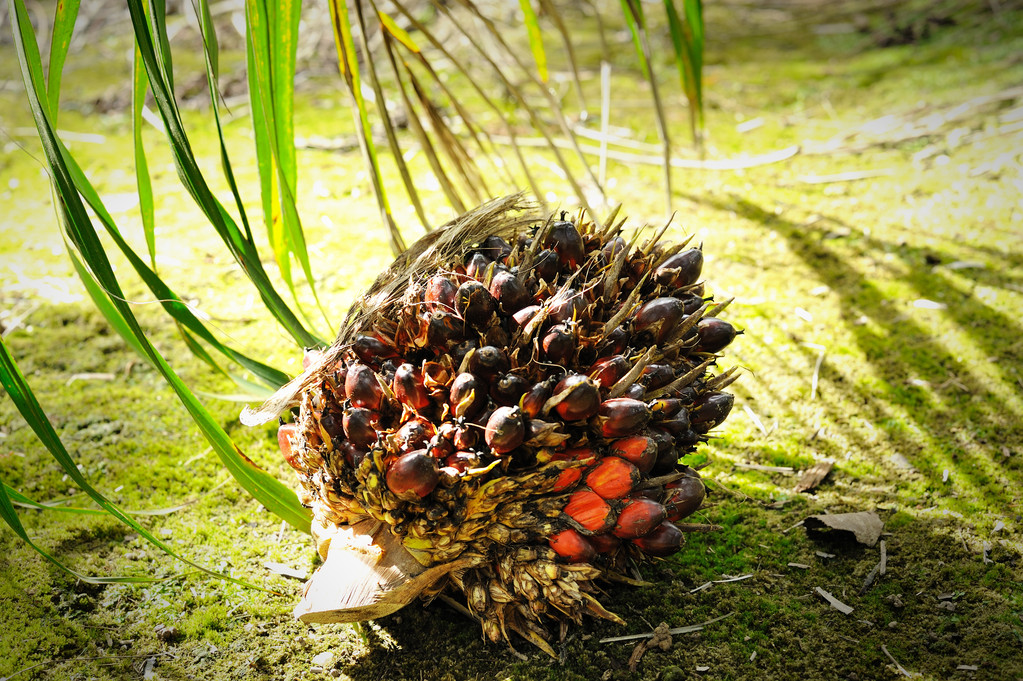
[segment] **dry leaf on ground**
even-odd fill
[[[804,519],[804,526],[811,530],[833,530],[843,532],[851,532],[857,541],[868,546],[873,546],[880,537],[883,526],[883,522],[875,512],[856,512],[852,513],[816,515]]]

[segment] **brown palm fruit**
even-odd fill
[[[690,515],[700,508],[705,497],[706,490],[704,485],[696,471],[690,469],[685,471],[685,477],[665,485],[665,497],[663,502],[666,512],[666,520],[674,522],[682,519]]]
[[[553,655],[547,632],[589,615],[622,622],[598,603],[599,593],[625,582],[633,562],[671,556],[683,546],[683,531],[672,523],[698,510],[705,492],[700,476],[682,463],[728,415],[734,398],[724,390],[736,375],[715,372],[717,354],[737,333],[705,293],[702,250],[623,237],[621,221],[602,226],[563,215],[552,220],[531,212],[515,197],[483,205],[413,245],[355,304],[332,347],[306,353],[303,374],[245,422],[262,423],[288,408],[298,416],[277,431],[282,454],[298,475],[303,503],[311,509],[313,534],[324,563],[313,576],[295,613],[305,621],[358,621],[387,615],[420,595],[461,594],[486,636],[495,641],[518,634]]]

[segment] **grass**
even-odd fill
[[[625,629],[592,620],[571,631],[556,662],[528,649],[526,661],[480,640],[479,630],[441,603],[414,606],[361,628],[300,625],[289,616],[301,584],[265,570],[265,561],[281,562],[312,572],[315,554],[307,538],[284,528],[232,483],[156,373],[138,361],[82,299],[65,259],[37,163],[8,143],[0,157],[7,213],[1,218],[0,276],[8,325],[27,314],[6,338],[56,427],[92,481],[127,509],[186,507],[171,514],[141,517],[145,525],[192,559],[274,590],[270,594],[191,575],[106,517],[26,512],[21,515],[34,538],[80,570],[100,574],[152,574],[169,579],[144,586],[89,586],[55,571],[4,529],[0,538],[0,678],[138,678],[150,658],[161,678],[325,679],[329,670],[351,679],[748,679],[752,678],[883,679],[901,675],[883,651],[923,679],[1023,679],[1023,579],[1020,530],[1023,447],[1023,271],[1020,132],[1012,127],[1020,96],[974,108],[948,124],[910,134],[907,125],[1019,83],[1023,11],[1004,2],[997,22],[984,10],[932,4],[933,14],[951,13],[957,21],[910,45],[877,48],[874,34],[814,38],[808,27],[815,17],[798,17],[797,32],[748,31],[757,38],[723,41],[732,32],[776,24],[737,25],[722,6],[708,12],[708,98],[709,154],[719,157],[761,153],[798,142],[806,152],[780,164],[732,172],[686,171],[675,178],[680,227],[705,242],[707,280],[719,297],[736,296],[726,316],[745,328],[725,360],[746,367],[732,416],[699,457],[710,461],[711,497],[700,518],[726,526],[722,533],[692,535],[684,552],[643,571],[656,588],[615,588],[605,604],[630,622]],[[162,201],[156,208],[163,272],[242,347],[293,373],[301,362],[289,341],[269,325],[246,285],[178,187],[154,134],[150,162]],[[300,154],[303,215],[327,308],[340,311],[391,257],[356,154],[304,150]],[[104,145],[77,143],[87,170],[107,198],[131,193],[130,132],[122,114],[90,115],[88,102],[111,88],[111,74],[95,74],[96,59],[121,65],[123,51],[113,39],[85,47],[68,66],[69,97],[60,128],[105,135]],[[0,403],[0,473],[9,484],[39,501],[76,496],[6,400]],[[879,560],[879,548],[810,538],[797,523],[810,514],[876,510],[885,521],[888,572],[861,595],[861,585]],[[208,392],[231,390],[194,361],[138,287],[128,287],[143,323],[185,378]],[[612,165],[617,195],[635,220],[659,221],[658,169]],[[275,454],[274,430],[241,428],[235,403],[209,401],[214,414],[248,454],[285,480],[291,477]],[[316,80],[297,113],[299,135],[336,134],[351,127],[333,91]],[[700,632],[676,636],[670,651],[650,650],[630,673],[631,643],[600,644],[599,638],[703,622],[731,613]],[[739,463],[803,469],[826,457],[836,465],[815,495],[792,493],[796,475],[743,468]],[[7,88],[0,95],[8,132],[30,124],[20,94]],[[227,125],[239,168],[248,167],[246,121]],[[856,181],[813,183],[807,179],[863,170],[885,173]],[[655,134],[640,110],[624,108],[618,123]],[[915,3],[887,22],[868,14],[872,31],[912,21]],[[121,199],[125,233],[142,243],[131,204]],[[848,617],[826,605],[816,586],[855,608]],[[216,164],[214,147],[203,145],[202,113],[192,111],[188,124]],[[857,151],[812,153],[837,136]],[[0,79],[16,78],[7,58],[0,60]],[[327,650],[335,655],[315,672],[313,657]],[[760,117],[761,125],[743,134],[735,124]],[[683,140],[687,121],[680,111],[672,122]],[[863,127],[885,115],[901,125]],[[627,101],[628,79],[617,73],[615,83]],[[70,378],[87,373],[114,374],[110,379]],[[439,202],[428,195],[428,209],[443,217]],[[702,584],[749,573],[744,581]]]

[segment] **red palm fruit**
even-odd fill
[[[559,259],[563,265],[572,270],[577,269],[582,263],[585,257],[585,251],[582,237],[573,223],[564,220],[554,222],[548,235],[548,245],[552,246],[558,255]]]
[[[612,533],[623,539],[633,539],[644,536],[662,522],[665,517],[665,510],[663,506],[654,500],[643,498],[636,498],[628,501],[624,507],[619,511],[617,520]]]
[[[612,508],[603,498],[587,488],[583,488],[574,492],[563,509],[564,513],[574,519],[583,528],[596,533],[604,532],[612,527],[615,521],[615,516]]]
[[[304,349],[302,361],[302,366],[303,370],[308,369],[308,367],[319,360],[322,354],[322,350],[315,348],[311,348],[309,349]]]
[[[384,360],[397,357],[397,353],[393,347],[375,337],[366,335],[358,335],[352,342],[351,348],[360,361],[369,364],[377,364]]]
[[[636,400],[641,400],[645,397],[646,389],[641,383],[634,383],[628,387],[623,395],[623,397]]]
[[[600,455],[596,450],[588,446],[569,448],[559,452],[554,452],[550,454],[550,460],[576,460],[581,461],[589,459],[597,459]]]
[[[548,300],[549,318],[557,323],[561,323],[578,320],[580,316],[585,308],[586,301],[582,294],[575,289],[565,289],[558,292]]]
[[[438,467],[435,459],[428,455],[427,450],[417,450],[400,456],[393,460],[387,468],[385,479],[388,487],[392,493],[403,499],[410,500],[420,499],[428,495],[437,485],[439,480]]]
[[[644,536],[632,540],[633,544],[639,548],[645,554],[656,557],[666,557],[677,553],[685,542],[684,533],[671,523],[666,521],[656,527]]]
[[[492,345],[487,345],[478,349],[470,358],[469,370],[485,382],[489,382],[498,375],[507,371],[510,365],[505,352],[499,348]]]
[[[705,497],[705,486],[694,470],[692,476],[688,475],[674,482],[665,485],[666,495],[663,504],[666,511],[666,520],[673,522],[677,521],[690,515],[699,509]]]
[[[535,384],[521,399],[521,407],[524,413],[532,419],[539,415],[544,405],[552,395],[556,381],[554,377],[548,379]]]
[[[402,425],[397,433],[402,449],[409,450],[414,449],[426,444],[435,433],[437,431],[431,422],[423,418],[412,418]]]
[[[599,347],[599,351],[601,355],[616,354],[623,354],[628,347],[631,340],[631,336],[623,327],[618,326],[605,336],[604,340]]]
[[[608,555],[612,553],[620,547],[622,543],[620,539],[612,534],[606,534],[591,535],[587,539],[596,551],[600,554]]]
[[[679,298],[683,305],[683,311],[686,316],[693,314],[701,308],[706,301],[699,295],[692,293],[686,293],[682,294],[676,293],[675,296]]]
[[[477,252],[470,256],[466,264],[466,274],[470,277],[478,279],[483,277],[486,270],[492,261],[481,253]]]
[[[320,417],[319,424],[322,429],[332,441],[338,439],[342,438],[344,434],[342,413],[330,410],[324,410]]]
[[[607,438],[623,437],[635,434],[643,430],[650,421],[652,413],[649,407],[641,401],[629,398],[612,398],[601,403],[599,410],[599,420],[602,435]]]
[[[511,451],[523,443],[525,436],[525,425],[522,412],[518,407],[500,407],[493,412],[487,422],[485,432],[485,441],[495,453],[503,454]]]
[[[590,377],[599,382],[602,389],[608,389],[620,380],[629,370],[631,366],[627,359],[621,355],[616,355],[611,357],[600,360],[590,367],[587,373]]]
[[[430,278],[426,285],[424,293],[424,301],[426,305],[426,309],[430,311],[441,311],[450,312],[454,311],[455,294],[458,287],[452,280],[445,276],[437,274]]]
[[[529,390],[530,384],[526,379],[514,374],[506,374],[491,385],[490,396],[499,406],[511,406],[517,404],[522,396]]]
[[[476,446],[478,439],[478,431],[476,428],[468,427],[460,427],[456,428],[452,441],[453,446],[459,450],[471,450]]]
[[[662,297],[651,300],[640,307],[635,314],[633,321],[633,327],[636,332],[649,331],[653,334],[655,342],[659,344],[664,343],[672,334],[683,317],[683,305],[677,298],[669,297]]]
[[[462,337],[463,323],[461,319],[454,314],[437,310],[429,315],[425,321],[426,326],[425,341],[425,346],[436,348],[445,348],[450,344],[457,343]]]
[[[541,306],[537,305],[531,305],[521,309],[513,314],[512,318],[519,327],[525,327],[536,315],[541,310]]]
[[[393,390],[398,400],[403,404],[417,411],[425,408],[431,404],[428,391],[425,387],[422,371],[409,363],[404,363],[396,369],[393,381]]]
[[[691,285],[697,281],[701,275],[703,263],[703,255],[701,249],[693,248],[678,253],[670,257],[658,266],[654,272],[654,279],[657,283],[670,287],[683,287]]]
[[[345,461],[353,468],[357,468],[367,454],[365,450],[358,447],[349,441],[342,446],[342,454]]]
[[[548,361],[557,364],[566,364],[574,354],[576,349],[576,336],[572,329],[566,324],[559,324],[552,327],[543,337],[541,345]]]
[[[345,383],[348,371],[348,367],[339,362],[338,368],[333,373],[330,378],[331,387],[334,389],[338,396],[338,401],[343,401],[348,397],[345,388]]]
[[[689,410],[689,415],[692,425],[697,432],[705,433],[725,420],[734,403],[734,395],[722,392],[708,392],[700,396]]]
[[[694,350],[698,352],[716,353],[731,343],[737,334],[735,327],[727,321],[712,317],[707,317],[700,320],[697,325],[698,342]]]
[[[380,413],[364,408],[350,408],[345,413],[343,419],[344,434],[352,444],[361,449],[369,449],[378,439],[377,431],[380,421]]]
[[[657,426],[652,426],[645,431],[645,435],[653,439],[657,446],[657,450],[658,456],[674,448],[674,438],[669,432]]]
[[[613,441],[610,446],[609,455],[621,457],[634,465],[643,475],[651,471],[657,459],[658,449],[656,441],[650,437],[642,435],[638,435]]]
[[[475,452],[469,451],[457,451],[452,454],[448,455],[444,460],[445,467],[450,467],[462,473],[475,466],[479,463],[479,457]]]
[[[497,302],[501,311],[507,315],[513,314],[528,305],[531,301],[531,296],[523,284],[515,275],[508,271],[499,271],[494,275],[489,288],[491,294]]]
[[[580,374],[572,374],[560,380],[555,387],[555,396],[551,399],[557,401],[555,408],[560,417],[566,421],[575,421],[589,418],[597,414],[600,407],[600,396],[596,383],[588,377]]]
[[[655,390],[672,382],[676,377],[673,368],[667,364],[655,363],[645,366],[642,373],[642,380],[648,390]]]
[[[302,470],[302,466],[298,458],[298,453],[292,444],[292,438],[297,439],[298,427],[296,423],[281,423],[278,430],[278,443],[284,459],[290,465],[297,470]]]
[[[426,451],[429,456],[436,459],[444,459],[455,451],[454,445],[450,439],[446,439],[439,434],[431,438],[427,444]]]
[[[551,489],[552,492],[559,492],[567,490],[580,481],[583,471],[581,467],[567,468],[561,471],[555,483]]]
[[[533,270],[538,278],[549,283],[553,283],[560,271],[560,262],[557,254],[551,250],[541,250],[536,255],[533,264]]]
[[[549,537],[549,545],[558,555],[573,563],[584,563],[593,561],[596,557],[596,551],[589,541],[572,528],[567,528]]]
[[[609,241],[602,249],[602,253],[607,263],[611,263],[623,252],[627,249],[627,243],[621,236],[616,236]]]
[[[368,365],[355,363],[349,367],[345,382],[345,391],[354,406],[374,410],[378,410],[383,402],[384,396],[383,390],[374,372]]]
[[[479,414],[487,405],[487,391],[485,385],[472,373],[461,373],[455,379],[451,385],[449,396],[449,401],[453,415],[457,418],[465,417],[471,418]]]
[[[641,473],[633,464],[626,460],[615,456],[608,456],[601,459],[587,474],[585,480],[586,484],[591,490],[607,500],[625,497],[641,479]]]
[[[674,436],[676,436],[689,430],[691,426],[689,414],[685,409],[681,409],[672,416],[658,420],[657,425],[670,433]]]
[[[680,454],[679,450],[673,445],[659,452],[652,471],[653,475],[661,475],[673,472],[676,468]]]
[[[465,357],[472,351],[478,350],[480,346],[479,340],[474,338],[469,338],[461,342],[449,351],[452,366],[456,367],[460,367]]]
[[[478,248],[479,252],[491,260],[498,261],[502,261],[510,255],[512,249],[510,244],[502,237],[496,235],[492,235],[485,238]]]
[[[662,398],[652,401],[649,405],[653,414],[653,419],[657,421],[671,418],[680,412],[684,405],[682,400],[677,398]]]
[[[469,324],[478,327],[483,326],[492,316],[496,308],[496,302],[484,285],[478,281],[470,280],[461,284],[455,294],[455,307],[457,314]]]

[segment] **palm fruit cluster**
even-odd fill
[[[383,276],[350,316],[337,343],[325,352],[312,354],[293,422],[280,425],[279,445],[302,483],[302,499],[314,512],[314,535],[375,518],[423,567],[459,563],[423,595],[458,590],[491,641],[506,639],[513,630],[553,654],[547,642],[550,623],[579,622],[585,613],[621,622],[597,602],[597,580],[624,575],[631,562],[672,555],[683,546],[685,530],[702,527],[678,522],[700,508],[706,491],[697,471],[679,462],[728,416],[734,396],[722,390],[735,378],[734,371],[712,374],[716,359],[738,332],[716,315],[724,308],[704,296],[702,249],[630,237],[621,221],[599,225],[561,215],[527,221],[501,204],[447,237],[446,250],[435,246]]]

